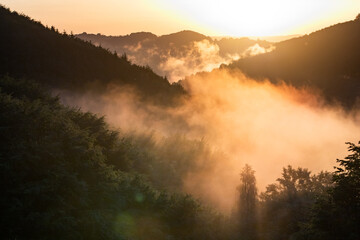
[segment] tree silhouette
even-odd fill
[[[347,240],[360,239],[360,232],[359,228],[360,224],[360,146],[352,143],[346,143],[350,146],[348,148],[351,153],[342,160],[337,159],[339,166],[335,167],[336,171],[334,172],[333,179],[334,186],[328,191],[328,195],[318,198],[313,208],[311,220],[307,223],[304,236],[302,239],[313,240]]]
[[[331,174],[327,172],[321,172],[318,174],[311,175],[311,172],[305,168],[294,168],[291,166],[283,167],[282,177],[277,179],[277,183],[271,184],[266,187],[266,191],[260,195],[261,216],[259,224],[261,227],[261,234],[262,239],[276,240],[277,239],[289,239],[296,238],[295,235],[301,230],[300,225],[304,222],[308,221],[311,209],[317,197],[324,195],[331,184]]]
[[[239,223],[239,232],[242,239],[256,239],[256,210],[257,194],[256,179],[254,174],[255,172],[247,163],[242,170],[240,174],[240,183],[237,188],[238,192],[238,204],[237,215]]]
[[[343,227],[342,232],[343,239],[360,239],[360,232],[359,228],[360,224],[360,146],[353,143],[346,143],[350,146],[348,148],[351,154],[346,157],[342,160],[336,159],[340,166],[336,167],[336,171],[333,178],[335,186],[332,192],[332,196],[336,211],[340,217],[343,221],[341,223]]]

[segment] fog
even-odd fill
[[[309,89],[298,89],[284,84],[274,85],[265,79],[261,82],[247,78],[239,71],[231,71],[223,69],[218,69],[208,73],[200,73],[186,78],[182,83],[190,95],[181,99],[177,107],[164,107],[142,102],[133,89],[110,86],[108,93],[100,96],[89,93],[78,97],[65,92],[60,93],[64,102],[80,106],[85,110],[93,111],[105,116],[110,124],[124,132],[136,131],[139,133],[153,131],[159,136],[169,136],[179,133],[190,139],[203,139],[213,152],[219,152],[223,154],[215,154],[210,158],[206,156],[195,159],[201,167],[189,172],[184,177],[183,190],[216,207],[226,213],[230,212],[236,200],[236,187],[239,183],[239,171],[246,163],[252,166],[255,171],[259,189],[263,191],[266,185],[274,182],[280,175],[282,167],[288,166],[310,168],[314,173],[322,170],[332,170],[337,158],[343,158],[346,154],[346,147],[344,143],[349,141],[356,142],[360,128],[358,124],[358,113],[344,111],[341,107],[327,105],[316,91]]]
[[[149,45],[139,43],[135,46],[131,45],[124,46],[124,52],[126,52],[130,61],[133,63],[140,65],[148,65],[158,74],[162,76],[166,76],[170,82],[176,82],[188,76],[201,72],[209,72],[214,69],[218,68],[222,64],[227,64],[244,57],[252,56],[274,50],[275,46],[272,46],[265,48],[256,43],[244,49],[238,49],[238,51],[220,53],[220,47],[216,42],[205,39],[200,41],[193,41],[181,46],[176,46],[171,44],[166,48],[161,48],[156,45]]]
[[[220,38],[214,39],[192,31],[184,31],[167,35],[159,36],[149,33],[136,33],[124,36],[108,36],[89,34],[81,34],[76,36],[82,39],[93,42],[96,46],[101,46],[112,51],[116,51],[119,56],[125,53],[130,61],[135,64],[143,66],[150,66],[156,74],[167,77],[170,82],[176,82],[188,76],[204,71],[208,72],[219,67],[222,64],[228,64],[241,58],[252,56],[274,50],[275,48],[274,44],[261,40],[252,40],[248,38]]]

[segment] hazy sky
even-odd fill
[[[301,34],[309,33],[336,23],[351,20],[360,12],[360,0],[0,0],[0,3],[14,10],[24,13],[46,25],[53,25],[60,30],[72,31],[76,33],[84,32],[93,33],[101,33],[111,35],[122,35],[140,31],[149,31],[159,35],[185,30],[193,30],[208,35],[255,36]]]

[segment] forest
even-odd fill
[[[27,16],[0,6],[0,129],[1,215],[0,226],[2,239],[109,239],[144,240],[176,239],[257,240],[360,240],[360,142],[345,142],[339,147],[347,151],[346,155],[327,160],[334,170],[313,171],[306,167],[291,164],[290,159],[281,159],[287,163],[277,167],[280,174],[265,186],[259,185],[258,179],[261,175],[256,167],[265,164],[266,152],[256,165],[245,160],[237,170],[235,186],[221,186],[229,189],[235,200],[229,212],[217,207],[210,195],[196,195],[193,191],[211,192],[212,182],[197,185],[197,178],[205,176],[203,182],[229,172],[217,168],[233,157],[208,136],[220,137],[214,131],[207,135],[203,128],[217,126],[223,131],[218,121],[213,125],[199,125],[187,115],[188,107],[192,107],[189,115],[200,118],[199,122],[215,119],[217,114],[193,114],[208,105],[226,109],[234,106],[224,104],[225,99],[217,97],[215,89],[201,81],[199,85],[190,85],[202,78],[211,81],[210,74],[224,74],[219,72],[201,73],[193,78],[187,78],[179,83],[170,83],[165,76],[158,75],[148,66],[139,66],[131,62],[125,54],[120,54],[80,39],[71,34],[61,33],[54,27],[47,27]],[[271,78],[297,79],[279,70],[291,70],[283,54],[288,45],[301,45],[305,38],[311,48],[321,34],[332,34],[358,27],[359,22],[355,20],[301,38],[278,43],[276,50],[256,56],[248,56],[222,68],[241,69],[247,75],[257,78],[239,86],[228,80],[231,89],[262,86],[275,94],[277,99],[284,95],[282,91],[289,91],[291,96],[303,93],[288,86],[279,90]],[[351,109],[356,107],[359,50],[349,55],[355,61],[346,68],[339,63],[327,74],[335,76],[325,88],[322,80],[329,75],[324,75],[321,67],[313,71],[310,67],[303,74],[315,74],[321,81],[309,84],[324,90],[321,96],[327,99],[314,110],[331,115],[329,104],[340,103],[346,110],[334,110],[336,114],[351,115]],[[125,123],[113,124],[112,116],[87,111],[85,106],[67,104],[66,97],[75,98],[91,96],[86,102],[110,96],[114,89],[130,90],[135,95],[121,95],[120,100],[139,101],[137,107],[148,111],[145,120],[150,131],[129,131]],[[354,46],[360,30],[352,30],[355,36],[338,40]],[[306,51],[294,50],[304,54],[296,67],[302,68],[305,63],[311,65],[307,60]],[[171,131],[150,128],[165,124],[158,119],[169,122]],[[263,74],[269,77],[268,85],[256,85]],[[264,65],[263,72],[254,72],[253,64]],[[228,196],[213,191],[217,199],[226,201]],[[349,80],[341,89],[337,84],[340,78]],[[206,95],[214,98],[204,102],[195,100]],[[333,146],[331,141],[323,143],[329,152]],[[254,97],[261,98],[265,95],[261,91]],[[300,98],[302,106],[311,108]],[[294,88],[303,84],[295,81]],[[310,161],[318,157],[316,151]],[[202,89],[214,91],[202,93]],[[267,58],[276,59],[267,63]],[[281,68],[270,64],[281,64]],[[332,45],[323,47],[331,50]],[[232,118],[224,114],[223,118]]]
[[[334,163],[337,169],[333,172],[322,172],[315,174],[305,168],[284,167],[281,176],[263,192],[258,194],[254,171],[248,164],[241,171],[237,189],[238,203],[230,216],[226,216],[189,195],[180,192],[179,187],[183,174],[193,168],[191,164],[198,155],[213,155],[203,142],[190,141],[178,136],[170,137],[158,145],[148,136],[130,136],[111,130],[102,117],[62,105],[57,98],[44,91],[40,85],[30,81],[5,77],[0,80],[1,122],[1,197],[1,231],[4,239],[318,239],[358,239],[360,235],[359,228],[360,211],[359,206],[360,184],[360,145],[348,143],[349,156]],[[179,152],[172,152],[173,146],[179,146]]]

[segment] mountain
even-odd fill
[[[250,37],[250,39],[257,39],[264,40],[269,42],[273,42],[274,43],[283,41],[288,40],[294,38],[300,37],[303,35],[301,34],[293,34],[291,35],[286,35],[270,36],[262,36]]]
[[[119,45],[123,46],[130,45],[135,45],[145,40],[151,40],[155,38],[157,38],[157,36],[151,33],[147,32],[142,32],[132,33],[128,35],[122,36],[106,36],[99,33],[97,34],[89,34],[85,32],[78,34],[75,36],[86,41],[89,41],[95,45],[100,45],[106,48],[110,49],[114,49]],[[118,52],[121,53],[121,51]]]
[[[125,56],[119,57],[115,54],[103,48],[95,46],[71,35],[64,33],[60,33],[53,27],[49,28],[36,21],[0,6],[0,30],[1,34],[0,43],[0,75],[7,75],[19,78],[24,78],[35,79],[47,85],[53,89],[70,89],[74,92],[92,91],[104,91],[112,84],[119,86],[128,86],[134,88],[140,92],[141,97],[148,101],[152,101],[163,104],[167,104],[171,103],[173,99],[185,93],[181,86],[175,84],[171,85],[166,79],[157,75],[148,67],[137,66],[129,62]],[[142,39],[141,34],[132,36],[133,39]]]
[[[329,102],[339,102],[343,105],[349,107],[354,106],[360,93],[360,20],[355,20],[334,25],[305,36],[281,42],[275,45],[277,49],[271,52],[252,57],[241,59],[229,65],[230,68],[236,68],[240,69],[250,77],[260,79],[266,78],[273,82],[278,83],[282,81],[293,85],[297,87],[309,87],[319,89]]]
[[[158,74],[162,76],[166,76],[171,82],[175,82],[188,76],[203,71],[209,71],[220,66],[220,65],[229,63],[246,55],[252,55],[254,51],[247,50],[253,46],[257,46],[264,53],[273,46],[269,42],[244,38],[225,38],[215,39],[193,31],[186,30],[180,32],[159,36],[149,33],[134,33],[124,36],[106,36],[99,34],[96,35],[83,33],[75,36],[87,41],[90,41],[96,45],[115,51],[120,55],[125,53],[132,63],[144,66],[149,66]]]
[[[169,45],[175,46],[178,48],[189,43],[196,41],[201,41],[206,39],[211,41],[211,38],[196,32],[186,30],[179,32],[160,36],[147,32],[142,32],[132,33],[128,35],[122,36],[108,36],[100,34],[92,34],[82,33],[75,36],[86,41],[90,41],[96,45],[100,45],[111,50],[114,50],[121,54],[126,51],[123,51],[131,46],[136,47],[139,43],[143,44],[148,47],[152,46],[156,46],[160,48],[164,48],[169,47]]]

